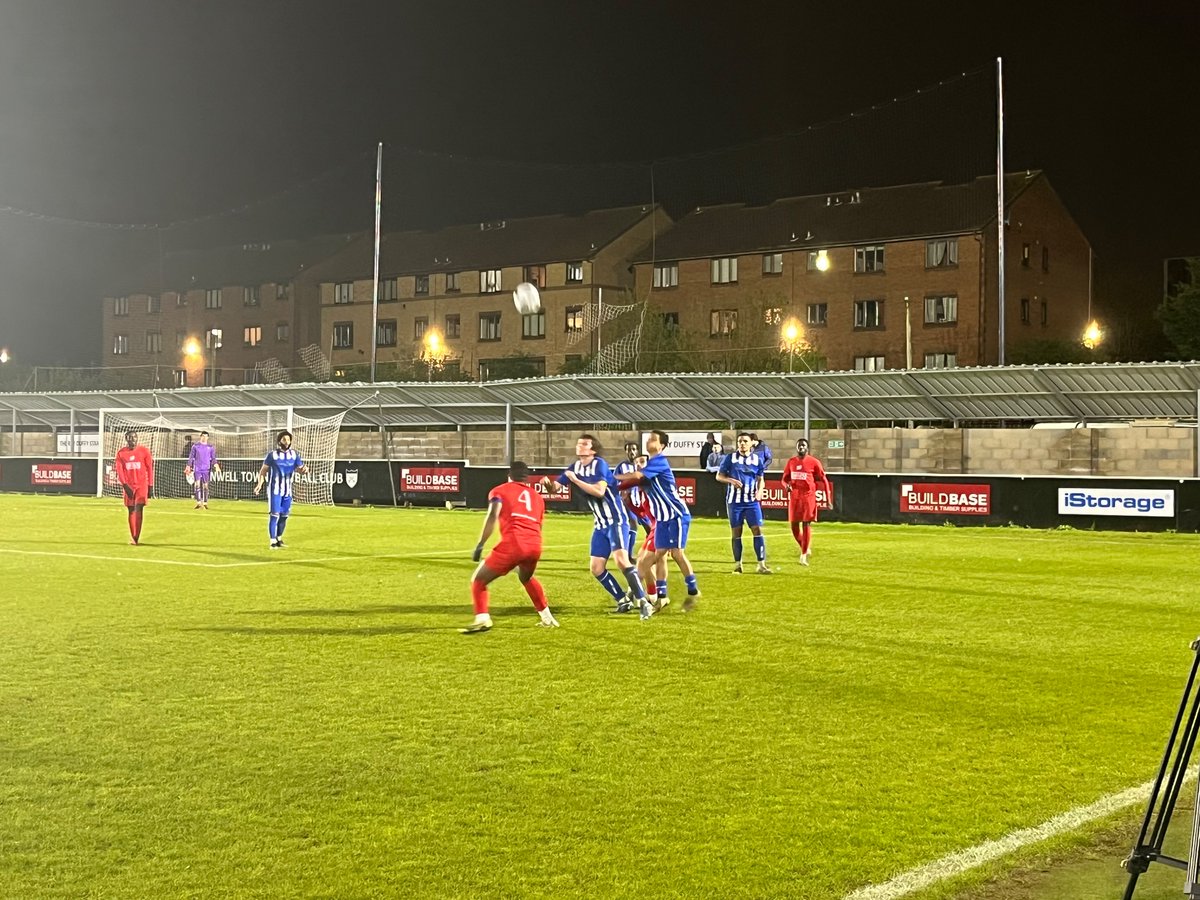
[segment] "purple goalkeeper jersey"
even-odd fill
[[[214,446],[210,444],[194,443],[191,448],[187,465],[197,474],[208,474],[216,460],[216,451]]]

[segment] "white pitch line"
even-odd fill
[[[1138,802],[1146,803],[1153,788],[1152,781],[1101,798],[1089,805],[1074,808],[1033,827],[1014,831],[999,839],[991,840],[951,854],[903,873],[884,883],[866,885],[845,896],[844,900],[895,900],[944,880],[958,875],[1027,846],[1073,830]]]
[[[212,567],[212,564],[196,562],[164,559],[127,557],[119,557],[89,554],[14,549],[0,547],[0,553],[6,553],[16,555],[40,556],[134,563],[144,563],[193,567]]]

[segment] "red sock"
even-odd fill
[[[487,614],[489,601],[487,586],[482,582],[478,580],[472,580],[471,585],[471,592],[476,615],[483,614]]]
[[[143,515],[143,510],[137,510],[134,515],[134,523],[135,531],[134,536],[135,540],[140,540],[140,533],[142,529]]]
[[[808,554],[811,543],[811,528],[808,522],[802,524],[802,527],[800,543],[801,551]]]
[[[657,584],[655,580],[648,580],[645,585],[647,596],[653,597],[657,597]]]
[[[794,521],[789,523],[794,540],[803,548],[803,546],[800,534],[800,523]]]
[[[540,612],[548,607],[544,590],[539,581],[535,578],[530,578],[524,585],[526,591],[532,602],[535,609]]]
[[[133,510],[130,510],[128,516],[128,523],[130,534],[132,539],[137,540],[137,536],[138,532],[135,523],[135,514]]]

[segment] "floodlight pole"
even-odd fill
[[[371,363],[370,380],[372,384],[376,381],[377,341],[379,290],[380,252],[381,206],[382,151],[383,143],[379,142],[377,146],[376,175],[374,206],[374,256],[373,279],[373,298],[371,344]]]
[[[997,213],[998,249],[998,365],[1005,366],[1005,208],[1003,127],[1004,123],[1003,100],[1002,57],[997,57],[996,62],[997,130]]]

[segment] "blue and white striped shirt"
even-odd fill
[[[291,497],[293,493],[293,478],[296,470],[304,465],[303,461],[298,451],[290,447],[287,451],[277,449],[269,452],[265,457],[263,465],[268,467],[267,488],[272,496]]]
[[[754,449],[748,454],[732,453],[722,461],[719,471],[724,476],[734,478],[739,482],[739,486],[727,485],[726,496],[726,504],[743,504],[759,502],[758,493],[758,483],[764,472],[767,461]]]
[[[685,502],[679,495],[674,475],[669,463],[664,455],[660,453],[650,458],[641,472],[644,478],[643,487],[650,504],[651,512],[657,522],[663,522],[678,518],[692,518]]]
[[[569,466],[557,480],[560,484],[572,484],[565,471],[573,471],[580,481],[590,484],[605,484],[605,494],[600,498],[586,492],[582,492],[594,516],[594,530],[603,530],[615,525],[628,528],[628,518],[615,486],[611,470],[605,460],[596,458],[587,463],[578,460]]]
[[[630,505],[636,508],[640,506],[642,501],[642,489],[635,484],[634,486],[629,488],[625,491]],[[636,471],[636,467],[634,463],[628,460],[624,460],[617,465],[614,471],[616,475],[632,473]]]

